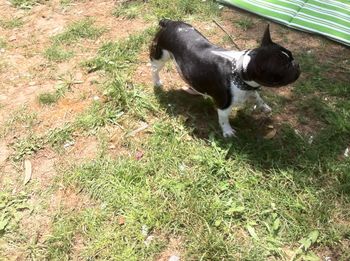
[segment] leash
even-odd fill
[[[214,19],[213,18],[213,22],[225,33],[226,33],[226,34],[234,45],[240,52],[241,50],[241,48],[236,44],[234,40],[228,32]]]

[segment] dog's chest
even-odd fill
[[[252,102],[254,99],[254,92],[256,91],[249,91],[240,89],[234,82],[231,82],[231,93],[233,97],[232,98],[232,105],[236,107],[240,107],[244,106],[247,102]]]

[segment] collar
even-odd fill
[[[249,54],[250,50],[248,49],[236,60],[237,59],[233,59],[231,60],[232,66],[232,80],[237,87],[242,90],[249,91],[253,91],[260,90],[261,86],[260,85],[256,86],[252,86],[250,85],[245,81],[244,80],[246,72],[246,66],[244,65],[244,61],[245,57]]]

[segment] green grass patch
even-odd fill
[[[17,131],[19,127],[23,127],[26,129],[30,129],[36,122],[37,118],[37,114],[33,112],[28,111],[28,107],[26,106],[22,106],[10,114],[9,117],[1,127],[0,130],[0,137],[4,137],[5,136],[11,132]]]
[[[68,74],[59,77],[60,83],[56,85],[56,89],[54,93],[47,92],[39,94],[38,99],[39,103],[43,105],[50,105],[57,102],[60,98],[64,96],[66,92],[70,90],[72,86],[76,83],[80,83],[81,82],[75,80],[73,76],[74,75]]]
[[[338,181],[332,178],[325,180],[327,173],[337,174],[336,170],[315,168],[314,161],[309,159],[307,150],[296,152],[304,154],[291,159],[290,153],[277,149],[281,143],[287,143],[284,147],[292,150],[308,146],[306,142],[296,134],[286,129],[277,141],[272,141],[269,149],[264,142],[247,142],[248,138],[241,137],[239,142],[228,143],[216,138],[206,141],[195,139],[190,141],[185,138],[191,133],[183,126],[184,122],[166,117],[152,127],[152,136],[140,144],[130,144],[130,154],[135,155],[140,149],[146,153],[140,161],[133,156],[111,160],[106,156],[73,169],[65,174],[64,179],[65,184],[76,186],[104,205],[103,209],[95,212],[89,211],[89,222],[85,217],[87,213],[67,215],[63,221],[83,219],[67,232],[60,228],[63,237],[75,235],[83,236],[85,242],[90,242],[83,251],[84,258],[88,259],[98,255],[100,259],[112,258],[134,260],[151,259],[160,254],[169,242],[166,238],[182,238],[186,251],[180,255],[186,259],[221,260],[225,258],[234,260],[240,257],[250,260],[264,260],[273,256],[279,259],[286,257],[283,248],[287,246],[299,248],[298,241],[307,237],[313,231],[317,231],[321,235],[310,245],[326,243],[329,239],[338,240],[345,237],[349,230],[344,227],[329,223],[335,214],[346,215],[345,210],[332,208],[335,199],[339,202],[338,193],[333,187]],[[145,242],[149,236],[155,236],[149,247]],[[82,226],[89,227],[88,232],[81,235],[80,231]],[[125,220],[125,224],[121,225],[116,221],[122,216]],[[312,248],[307,248],[300,255],[312,252]],[[263,161],[255,160],[254,155],[267,159]],[[307,148],[314,153],[319,149]],[[272,166],[266,165],[270,162],[275,162]],[[72,241],[67,252],[72,248]],[[54,244],[61,242],[58,238]]]
[[[202,1],[180,0],[173,1],[167,0],[156,0],[145,3],[142,1],[127,1],[118,5],[113,13],[116,17],[122,17],[128,19],[132,19],[140,16],[148,20],[152,20],[156,19],[158,20],[162,18],[181,19],[187,19],[191,17],[205,17],[206,19],[216,17],[219,13],[219,5],[214,1]]]
[[[44,146],[44,142],[43,138],[36,135],[32,133],[32,134],[29,135],[23,138],[21,138],[15,141],[13,145],[14,152],[12,156],[13,161],[18,162],[24,159],[24,158],[32,155],[43,148]]]
[[[349,239],[348,215],[350,190],[350,160],[342,155],[350,140],[350,105],[346,98],[346,82],[326,80],[331,87],[319,84],[327,77],[324,73],[332,64],[319,64],[316,57],[310,54],[299,55],[304,74],[311,76],[308,87],[304,87],[305,81],[298,82],[294,91],[296,99],[284,99],[271,94],[268,98],[280,112],[292,102],[297,108],[297,116],[304,116],[304,122],[314,119],[322,122],[322,128],[314,130],[311,143],[310,136],[297,131],[287,122],[281,125],[274,139],[265,140],[261,132],[261,124],[244,110],[231,120],[238,133],[238,139],[222,139],[212,102],[206,99],[189,97],[181,91],[156,89],[152,93],[150,85],[137,84],[134,80],[136,67],[140,66],[139,53],[145,51],[155,32],[155,27],[121,41],[105,43],[99,50],[96,57],[84,63],[88,71],[104,71],[107,80],[101,88],[102,101],[98,100],[72,124],[51,131],[44,137],[33,139],[35,136],[17,142],[15,148],[17,158],[21,159],[48,144],[53,147],[59,147],[72,140],[74,131],[82,130],[94,136],[107,125],[117,125],[122,131],[121,150],[127,150],[122,156],[108,155],[108,139],[104,138],[101,151],[95,159],[73,166],[60,175],[59,182],[91,197],[95,203],[92,207],[77,211],[57,213],[53,221],[52,234],[45,243],[48,260],[73,258],[76,242],[84,242],[79,251],[81,260],[101,259],[130,260],[154,260],[162,257],[174,240],[178,241],[181,260],[290,260],[293,254],[296,260],[315,258],[321,248],[332,249],[340,259],[346,260],[346,245]],[[210,18],[218,12],[217,5],[209,1],[153,1],[146,4],[139,2],[124,6],[119,15],[132,18],[132,8],[152,8],[153,16],[189,19],[193,16]],[[126,135],[142,120],[149,124],[147,131],[135,137]],[[67,43],[76,38],[64,34],[59,42]],[[319,93],[333,98],[326,101]]]
[[[17,195],[13,195],[10,193],[1,190],[0,195],[0,239],[7,233],[13,233],[18,227],[19,222],[21,218],[20,212],[31,209],[27,202],[29,197],[23,193],[18,193]],[[1,245],[0,248],[1,250]]]
[[[52,44],[49,48],[47,48],[44,55],[50,61],[57,62],[61,62],[70,59],[75,54],[71,51],[66,51],[63,45],[56,44]]]
[[[40,3],[44,3],[48,0],[10,0],[10,3],[14,6],[21,9],[30,9],[35,5]]]
[[[14,19],[6,20],[0,20],[0,26],[6,29],[12,29],[20,27],[24,24],[22,19],[20,18],[12,18]]]
[[[5,48],[7,45],[7,41],[5,39],[1,38],[0,39],[0,48]]]
[[[70,25],[66,30],[66,31],[54,37],[54,42],[61,44],[70,44],[80,39],[96,39],[100,36],[101,36],[104,31],[104,29],[93,25],[93,21],[90,19],[83,19],[85,20],[78,21]]]
[[[61,62],[70,59],[74,55],[73,51],[66,50],[67,45],[70,45],[82,39],[97,39],[101,35],[102,35],[105,29],[98,27],[94,26],[91,19],[88,18],[83,20],[76,22],[68,26],[68,27],[64,32],[53,37],[52,40],[53,42],[51,46],[47,48],[44,54],[47,59],[54,62]]]
[[[40,95],[39,93],[38,99],[39,103],[43,105],[50,105],[57,102],[58,98],[56,94],[57,93],[41,93]]]
[[[254,25],[254,23],[252,19],[247,17],[240,19],[235,23],[244,31],[248,31],[247,30],[252,28]]]
[[[117,17],[120,17],[128,19],[133,19],[139,17],[139,16],[141,12],[146,6],[142,1],[131,1],[127,2],[124,2],[122,3],[114,10],[113,15]]]

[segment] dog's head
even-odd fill
[[[297,80],[300,74],[300,68],[298,63],[294,59],[291,52],[285,48],[275,43],[271,39],[270,30],[268,25],[263,36],[261,46],[253,50],[249,53],[250,59],[246,72],[249,79],[254,81],[258,83],[263,86],[272,87],[280,87],[291,83]]]

